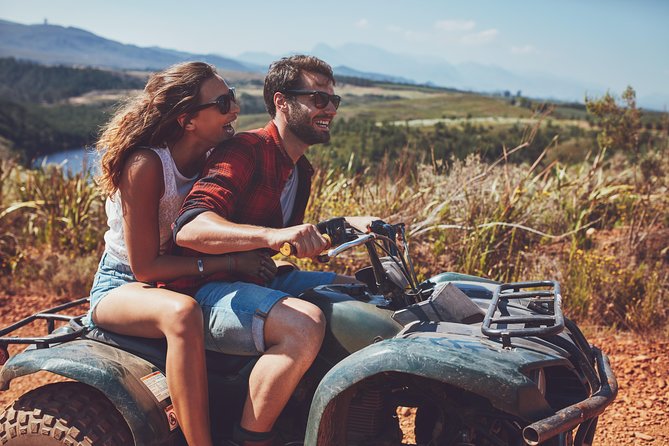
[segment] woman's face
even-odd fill
[[[218,105],[214,104],[219,97],[230,94],[230,88],[220,76],[216,76],[208,79],[202,84],[199,95],[200,99],[199,104],[212,104],[201,109],[189,120],[195,125],[194,134],[204,141],[211,143],[211,148],[224,140],[228,139],[234,135],[235,131],[231,124],[237,119],[240,108],[238,104],[234,101],[230,101],[229,112],[222,114]]]

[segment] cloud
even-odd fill
[[[387,25],[387,30],[395,34],[399,34],[406,40],[412,43],[429,41],[430,39],[427,33],[423,32],[406,29],[396,25]]]
[[[355,25],[356,27],[360,29],[364,29],[368,28],[369,24],[369,22],[366,18],[362,18],[356,22]]]
[[[435,23],[434,27],[437,29],[446,31],[450,32],[455,31],[469,31],[475,28],[477,22],[470,20],[440,20]]]
[[[512,46],[511,49],[511,53],[520,55],[536,53],[536,49],[533,45],[525,44],[527,45],[517,46]]]
[[[461,42],[468,45],[480,45],[488,43],[494,40],[499,33],[497,29],[490,29],[482,31],[465,35],[461,38]]]

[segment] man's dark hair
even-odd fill
[[[276,109],[273,98],[275,93],[284,90],[295,89],[299,89],[301,81],[300,75],[304,72],[308,72],[320,74],[327,77],[334,85],[335,81],[334,75],[332,69],[329,64],[313,56],[301,55],[293,55],[295,56],[285,57],[271,64],[264,83],[264,99],[267,111],[273,119],[276,115]]]

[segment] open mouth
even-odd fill
[[[232,123],[228,123],[230,124],[226,124],[223,128],[228,135],[230,136],[234,135],[235,131],[235,130],[232,125]]]
[[[321,120],[315,120],[314,122],[315,124],[319,129],[329,131],[330,127],[330,120],[325,120],[319,119]]]

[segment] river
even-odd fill
[[[98,156],[96,150],[89,148],[78,148],[54,153],[38,158],[33,162],[32,167],[37,168],[44,164],[57,164],[62,166],[64,171],[72,175],[80,173],[86,170],[94,175],[95,170],[98,166]]]

